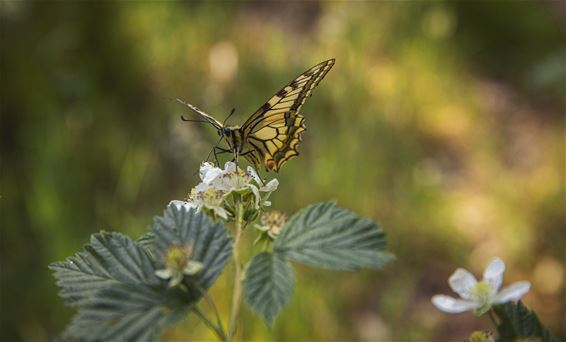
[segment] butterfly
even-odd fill
[[[213,149],[216,158],[217,150],[221,153],[232,153],[237,166],[238,157],[243,156],[258,170],[258,166],[263,165],[267,171],[272,170],[276,172],[290,159],[299,155],[298,148],[301,139],[301,135],[305,130],[304,117],[299,113],[306,99],[335,64],[335,59],[329,59],[314,66],[301,74],[281,89],[256,111],[240,126],[226,126],[208,114],[196,107],[179,99],[176,100],[196,113],[206,122],[217,128],[220,139]],[[229,148],[225,149],[217,146],[223,138],[226,142]],[[183,121],[195,121],[186,119],[182,116]]]

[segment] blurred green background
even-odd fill
[[[180,97],[223,120],[233,106],[238,109],[229,124],[239,124],[294,76],[321,61],[335,56],[337,63],[303,108],[308,128],[299,157],[289,162],[277,176],[281,188],[272,196],[274,207],[292,213],[311,202],[337,199],[339,204],[379,221],[389,236],[389,249],[399,257],[383,271],[333,272],[296,267],[297,284],[291,303],[278,318],[272,332],[245,307],[238,337],[243,340],[424,340],[462,341],[475,329],[491,327],[487,317],[476,318],[471,314],[448,315],[433,308],[429,298],[436,293],[452,294],[446,281],[456,267],[464,267],[479,275],[490,258],[500,255],[508,265],[504,283],[525,279],[534,285],[524,300],[562,341],[565,337],[564,271],[565,261],[564,121],[566,81],[565,2],[547,1],[270,2],[48,2],[1,1],[1,127],[0,131],[1,171],[1,316],[0,341],[46,340],[57,336],[74,313],[63,305],[46,265],[70,256],[88,241],[89,235],[102,229],[140,236],[171,199],[182,199],[198,181],[195,172],[217,137],[213,128],[179,120],[188,111],[170,99]],[[197,318],[191,317],[165,333],[163,340],[213,339]],[[228,267],[212,291],[223,313],[229,310],[232,268]]]

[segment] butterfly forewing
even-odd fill
[[[262,161],[267,170],[273,170],[278,171],[283,164],[291,158],[298,155],[298,145],[301,138],[301,134],[305,129],[303,116],[299,114],[301,108],[307,98],[336,62],[333,58],[317,65],[306,71],[284,87],[272,97],[249,118],[241,127],[246,147],[250,150],[244,156],[257,167]]]

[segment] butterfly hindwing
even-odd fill
[[[266,170],[273,170],[277,171],[288,159],[298,155],[298,146],[301,139],[301,134],[305,129],[303,116],[292,112],[284,113],[270,116],[265,125],[256,131],[252,135],[248,136],[246,142],[250,149],[250,153],[244,155],[246,158],[257,167],[262,162],[265,166]]]
[[[257,167],[259,163],[263,163],[267,170],[278,170],[287,160],[298,155],[298,145],[301,139],[301,134],[305,129],[303,116],[299,114],[301,108],[307,98],[336,62],[333,58],[315,66],[300,75],[274,95],[243,124],[241,128],[246,147],[250,149],[244,156]]]

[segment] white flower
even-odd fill
[[[273,179],[265,185],[254,169],[248,166],[247,171],[237,168],[235,162],[227,162],[223,169],[216,167],[206,161],[201,166],[199,172],[201,182],[196,187],[192,189],[186,201],[172,201],[170,204],[179,208],[183,207],[187,209],[193,208],[199,210],[203,209],[217,217],[227,220],[234,217],[234,208],[233,204],[235,200],[244,202],[244,206],[248,209],[258,210],[265,206],[269,206],[270,202],[267,200],[270,194],[277,189],[278,185],[277,179]]]
[[[188,197],[187,201],[172,200],[169,205],[173,205],[179,209],[184,208],[187,210],[192,209],[200,210],[204,208],[209,210],[216,216],[224,219],[228,219],[229,214],[222,206],[222,204],[225,193],[216,189],[212,186],[205,183],[201,183],[192,189]]]
[[[198,210],[203,208],[208,209],[214,213],[215,215],[224,219],[228,219],[229,214],[222,206],[224,198],[226,194],[221,190],[218,189],[211,185],[205,183],[201,183],[192,189],[187,201],[190,206],[195,206]]]
[[[269,193],[275,191],[279,184],[277,179],[273,179],[264,186],[262,180],[250,165],[245,172],[238,168],[237,170],[234,162],[228,162],[225,164],[224,171],[218,168],[212,169],[207,169],[206,178],[213,179],[210,184],[222,191],[229,193],[233,191],[238,192],[244,192],[249,189],[253,192],[256,198],[256,205],[259,209],[261,199],[260,192],[265,192]]]
[[[236,191],[240,191],[248,189],[250,185],[254,185],[250,182],[253,180],[256,180],[249,172],[250,167],[248,167],[248,172],[244,172],[244,171],[240,169],[236,169],[236,166],[234,162],[226,162],[224,170],[218,168],[215,170],[209,170],[209,174],[211,173],[215,173],[216,170],[220,170],[220,174],[216,177],[212,183],[215,187],[223,191],[227,192]]]
[[[169,286],[173,287],[178,285],[182,282],[184,275],[194,275],[202,270],[203,266],[202,262],[190,260],[190,255],[193,249],[189,246],[183,246],[176,244],[172,244],[165,252],[163,256],[163,261],[166,267],[165,269],[156,270],[155,275],[160,278],[165,279],[169,279]]]
[[[457,299],[449,296],[441,295],[436,295],[432,297],[432,303],[440,310],[450,313],[458,313],[471,310],[478,316],[488,311],[494,305],[518,300],[530,290],[530,283],[527,281],[519,281],[500,291],[505,265],[503,261],[499,258],[494,258],[488,265],[484,272],[482,281],[478,282],[474,276],[465,269],[459,268],[453,273],[449,279],[449,284],[453,291],[459,294],[462,299]]]

